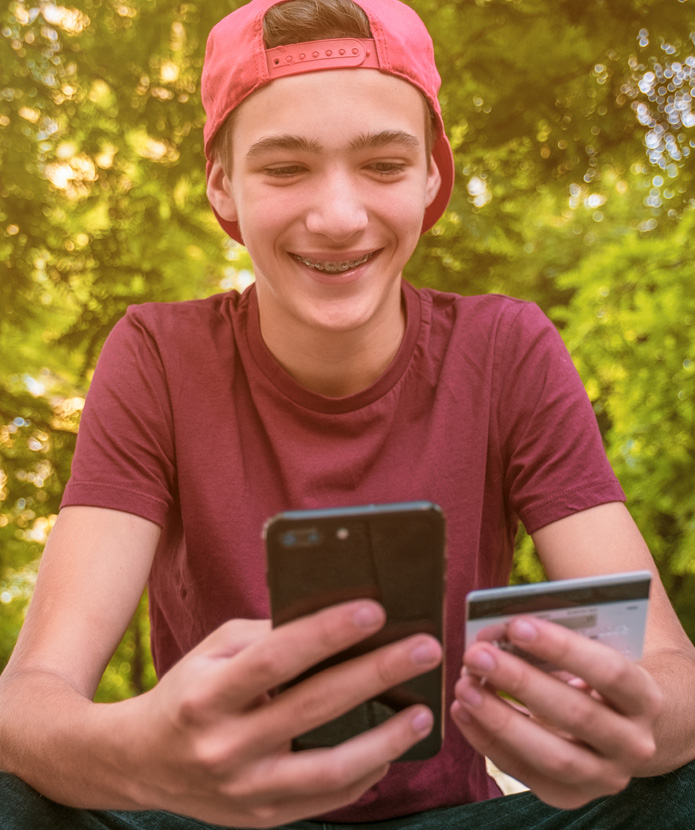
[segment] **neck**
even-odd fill
[[[405,331],[406,315],[400,296],[396,314],[385,315],[385,319],[373,321],[355,330],[339,331],[308,329],[294,325],[279,326],[276,319],[271,326],[264,326],[263,309],[259,306],[261,331],[265,343],[277,361],[300,385],[314,393],[336,398],[358,393],[372,385],[386,370],[396,355]]]

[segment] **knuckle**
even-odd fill
[[[317,777],[318,788],[325,793],[336,792],[344,789],[352,783],[345,765],[341,760],[333,756],[330,762],[324,763]]]
[[[563,626],[553,623],[547,622],[541,629],[542,635],[540,639],[543,647],[543,652],[542,656],[554,663],[562,665],[567,657],[571,655],[575,642],[573,638],[574,633]]]
[[[554,755],[549,758],[549,765],[555,777],[560,781],[567,783],[583,780],[586,776],[586,772],[578,761],[573,748],[569,746],[566,748],[557,748]]]
[[[191,687],[184,692],[179,702],[177,717],[178,725],[184,729],[196,729],[201,727],[205,723],[209,709],[209,705],[208,695],[203,691],[202,687]]]
[[[306,685],[301,689],[301,693],[297,693],[294,702],[293,721],[301,731],[328,722],[336,717],[338,713],[335,709],[337,701],[336,695],[328,695],[314,689],[313,684],[308,687]]]
[[[663,712],[665,704],[664,695],[662,691],[654,681],[651,686],[651,691],[647,697],[647,712],[654,720]]]
[[[318,613],[315,618],[315,628],[319,646],[327,653],[332,653],[345,646],[346,638],[344,629],[343,618],[337,620],[335,616],[335,609],[327,609],[327,611]]]
[[[505,685],[507,691],[520,700],[523,700],[525,690],[528,688],[530,677],[530,666],[524,659],[517,659],[512,664],[513,668],[511,668],[508,682]]]
[[[617,659],[614,655],[610,655],[613,659],[606,664],[604,671],[606,685],[610,688],[622,688],[631,683],[634,667],[632,663],[625,658]]]
[[[230,755],[229,748],[221,742],[217,737],[212,736],[210,737],[200,738],[193,743],[192,750],[193,759],[197,768],[201,770],[207,775],[213,778],[217,778],[222,777],[223,773],[229,762]]]
[[[257,680],[259,688],[267,689],[275,686],[279,679],[283,674],[284,661],[282,652],[274,647],[270,642],[265,642],[263,646],[258,648],[253,655],[250,671]]]
[[[646,735],[636,742],[632,749],[632,758],[640,765],[647,762],[652,759],[656,751],[656,743],[652,735]]]
[[[380,653],[375,668],[376,676],[380,685],[384,688],[389,688],[403,679],[403,673],[399,670],[399,666],[394,660],[390,654]]]
[[[572,705],[567,708],[563,715],[565,728],[572,734],[591,734],[595,732],[597,727],[597,722],[600,717],[600,710],[595,701],[586,695],[582,694],[574,698]]]

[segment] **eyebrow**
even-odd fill
[[[286,135],[271,136],[261,139],[252,145],[246,154],[247,159],[252,158],[276,150],[294,150],[312,153],[319,153],[323,147],[316,141],[299,136],[286,134]]]
[[[407,132],[400,130],[388,130],[377,133],[369,133],[363,134],[357,137],[350,142],[350,150],[357,151],[365,149],[382,147],[394,144],[399,144],[413,150],[417,149],[421,146],[419,140],[413,135]]]
[[[324,148],[319,142],[297,135],[284,134],[276,136],[269,136],[261,139],[253,144],[246,154],[247,160],[277,150],[293,150],[316,154],[320,153]],[[350,151],[360,151],[366,149],[382,147],[394,144],[399,144],[409,149],[416,150],[422,145],[414,135],[402,130],[386,130],[376,133],[364,133],[354,138],[349,145]]]

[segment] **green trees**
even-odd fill
[[[695,637],[695,611],[687,601],[695,573],[693,429],[695,293],[692,288],[695,199],[695,13],[679,0],[586,0],[418,0],[412,3],[433,32],[443,84],[442,100],[457,162],[457,186],[448,214],[422,242],[407,271],[414,283],[465,293],[496,291],[536,300],[559,325],[591,395],[610,457],[627,492],[630,507],[653,549],[680,616]],[[251,266],[243,249],[233,247],[217,227],[205,200],[199,79],[206,35],[213,22],[239,3],[205,4],[198,0],[80,0],[67,6],[36,0],[12,0],[0,13],[0,566],[0,667],[4,665],[22,620],[45,536],[55,515],[67,477],[81,407],[101,342],[129,303],[201,296],[245,283]],[[100,694],[108,699],[146,688],[154,681],[144,650],[148,627],[141,611],[109,669]],[[527,540],[521,539],[516,579],[540,575]]]

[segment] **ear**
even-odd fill
[[[213,159],[207,181],[207,193],[210,203],[220,217],[229,221],[234,222],[238,221],[238,214],[235,202],[232,195],[232,190],[231,183],[221,163],[218,159]]]
[[[425,196],[426,194],[426,208],[431,205],[440,189],[442,180],[439,168],[431,155],[427,175]]]

